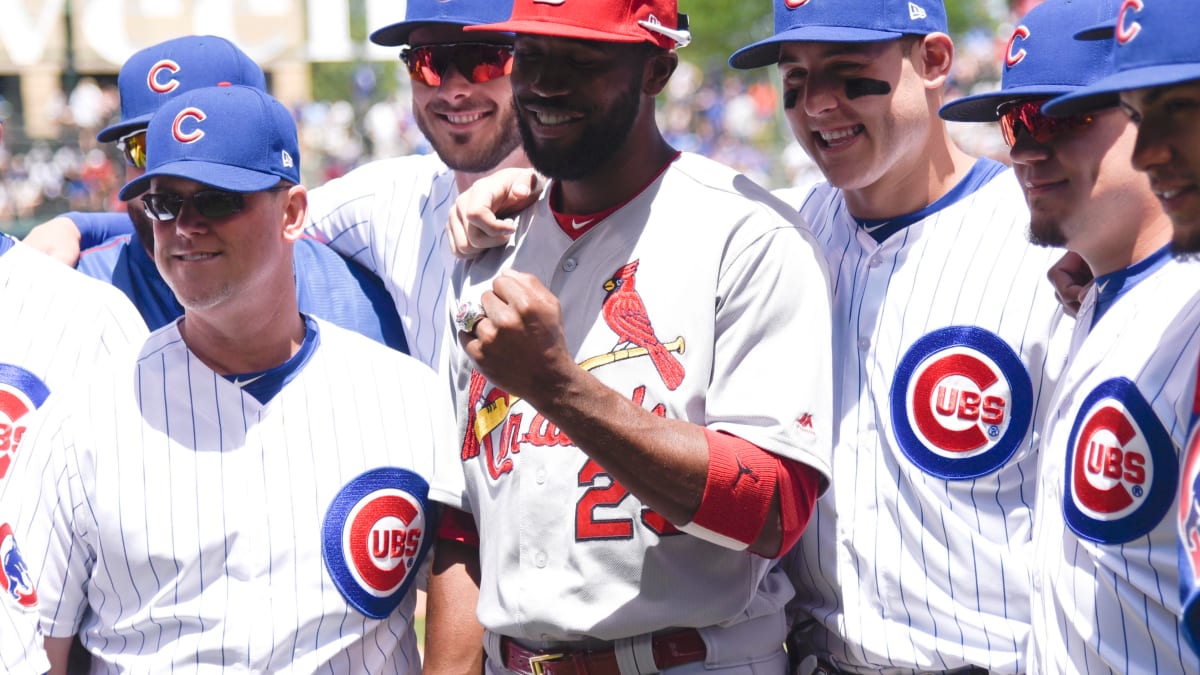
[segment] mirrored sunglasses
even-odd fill
[[[142,129],[117,139],[117,148],[123,153],[126,163],[130,166],[139,169],[146,169],[146,130]]]
[[[1082,114],[1063,117],[1051,117],[1043,114],[1040,109],[1047,99],[1018,101],[1004,104],[998,108],[1000,127],[1005,141],[1010,147],[1016,144],[1018,134],[1023,128],[1037,143],[1046,144],[1062,134],[1089,126],[1094,120],[1094,115]]]
[[[245,206],[244,193],[231,192],[222,190],[211,189],[197,191],[189,197],[170,192],[147,193],[142,196],[143,209],[148,217],[159,222],[169,222],[175,220],[181,212],[185,203],[190,202],[195,213],[207,219],[224,219],[242,211]],[[261,192],[273,192],[286,189],[290,186],[277,186]]]
[[[400,58],[406,65],[412,79],[432,87],[440,86],[447,70],[451,64],[470,82],[478,84],[509,75],[512,69],[513,50],[510,45],[483,43],[445,43],[402,48]]]

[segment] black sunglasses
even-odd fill
[[[204,218],[213,219],[223,219],[240,212],[244,209],[244,193],[211,189],[197,191],[189,197],[170,192],[147,193],[142,196],[143,210],[149,218],[161,222],[170,222],[178,217],[185,203],[190,201],[195,212]],[[291,186],[277,186],[260,192],[274,192],[286,189]]]

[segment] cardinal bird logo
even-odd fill
[[[607,294],[603,304],[603,312],[606,323],[618,336],[621,342],[644,348],[650,357],[665,385],[671,390],[676,389],[683,380],[685,372],[683,366],[657,338],[642,300],[635,288],[635,275],[640,261],[636,260],[621,267],[602,285]]]

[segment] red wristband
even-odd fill
[[[478,548],[480,543],[478,531],[473,517],[469,514],[460,510],[447,507],[443,509],[440,524],[437,531],[437,538],[441,540],[453,541]]]

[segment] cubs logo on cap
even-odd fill
[[[153,117],[147,129],[147,165],[145,174],[123,187],[118,196],[127,201],[143,193],[155,176],[166,176],[188,179],[224,190],[246,193],[267,190],[283,180],[298,184],[300,180],[298,140],[295,123],[288,109],[264,91],[249,87],[234,85],[195,89],[176,97],[162,107]]]
[[[998,336],[977,327],[957,326],[934,331],[917,340],[900,361],[890,395],[893,424],[901,451],[913,464],[931,475],[948,480],[973,479],[996,471],[1008,462],[1021,446],[1032,420],[1033,403],[1032,382],[1017,354]]]
[[[1079,90],[1111,73],[1113,69],[1113,49],[1110,44],[1097,41],[1086,42],[1066,39],[1081,29],[1115,13],[1120,0],[1047,0],[1026,14],[1009,39],[1005,56],[1005,63],[1000,90],[963,97],[942,106],[938,115],[947,120],[969,122],[995,122],[999,117],[998,108],[1006,103],[1023,99],[1052,97]],[[1103,102],[1108,106],[1117,105],[1118,97],[1112,94]]]
[[[1086,397],[1072,427],[1065,471],[1063,515],[1069,527],[1081,538],[1104,544],[1122,544],[1146,535],[1167,516],[1174,498],[1179,472],[1174,444],[1149,404],[1131,381],[1125,378],[1114,378],[1101,384]]]
[[[20,421],[27,413],[41,406],[49,394],[49,388],[36,376],[21,367],[9,364],[0,364],[0,480],[4,479],[13,461],[26,428]]]
[[[897,39],[905,35],[924,35],[948,31],[946,10],[941,0],[805,0],[774,0],[774,35],[738,50],[729,59],[730,66],[737,69],[757,68],[779,62],[780,44],[788,42],[877,42]]]
[[[10,599],[25,607],[33,607],[37,605],[37,595],[34,583],[25,562],[21,556],[11,526],[7,523],[0,523],[0,591]]]
[[[541,0],[515,0],[510,20],[478,26],[466,26],[467,33],[475,30],[540,35],[595,41],[627,43],[649,42],[665,49],[687,46],[691,39],[685,15],[678,12],[676,0],[563,0],[552,2]]]
[[[224,83],[244,85],[266,90],[266,80],[262,69],[240,49],[227,39],[214,36],[185,36],[156,44],[132,55],[123,65],[118,76],[121,111],[121,121],[100,131],[96,139],[101,142],[110,142],[147,126],[154,113],[167,101],[176,96],[195,89]]]
[[[1055,99],[1044,106],[1044,111],[1052,115],[1071,115],[1098,109],[1106,98],[1122,91],[1166,86],[1200,79],[1200,51],[1197,47],[1196,26],[1200,24],[1200,3],[1193,0],[1125,0],[1106,23],[1078,32],[1076,37],[1085,41],[1099,39],[1114,45],[1114,72],[1083,89]]]
[[[328,509],[323,528],[323,555],[329,574],[347,602],[367,616],[378,619],[387,617],[400,605],[416,577],[432,541],[437,519],[434,505],[428,499],[429,486],[425,479],[410,470],[389,467],[370,470],[355,478],[342,488]]]

